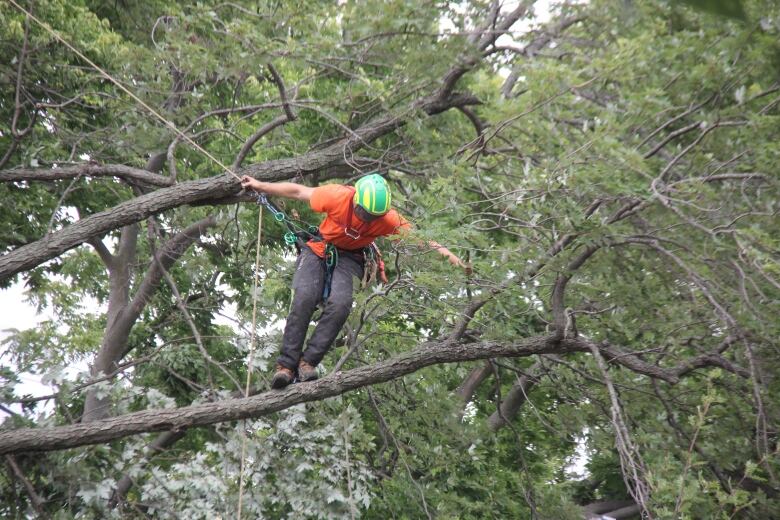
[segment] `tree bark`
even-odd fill
[[[174,184],[173,180],[168,177],[162,176],[150,171],[117,164],[110,164],[106,165],[88,163],[48,169],[34,168],[20,168],[0,171],[0,182],[39,181],[52,181],[84,177],[115,177],[125,179],[126,181],[153,186],[170,186]]]
[[[100,349],[91,367],[90,372],[93,379],[116,372],[118,364],[128,352],[128,342],[130,331],[162,279],[162,272],[157,262],[153,262],[131,302],[129,298],[130,276],[130,267],[135,260],[135,244],[138,229],[136,225],[126,227],[122,234],[116,255],[109,260],[110,290],[106,329]],[[216,224],[216,218],[209,216],[189,226],[168,241],[161,250],[161,260],[164,269],[170,268],[205,231]],[[108,417],[110,402],[109,397],[98,397],[98,390],[93,388],[88,391],[85,400],[82,421],[88,422]]]
[[[105,211],[86,217],[60,231],[48,235],[37,241],[18,248],[0,257],[0,283],[17,273],[31,269],[93,238],[101,236],[112,230],[136,223],[146,218],[180,206],[223,199],[240,191],[239,181],[227,173],[213,177],[185,182],[134,198]],[[408,111],[403,111],[398,114],[388,114],[374,119],[333,145],[292,158],[274,160],[250,166],[236,173],[249,175],[264,181],[279,181],[310,174],[344,163],[344,149],[353,153],[378,138],[404,125]],[[437,114],[454,107],[479,103],[476,98],[470,95],[454,94],[444,100],[430,95],[410,105],[411,112],[419,110],[431,115]]]
[[[492,372],[491,366],[488,362],[474,368],[456,390],[455,394],[459,396],[463,402],[464,407],[471,400],[476,390],[481,384]]]
[[[129,292],[132,273],[131,264],[135,261],[138,230],[138,226],[134,224],[123,228],[117,248],[116,255],[104,258],[109,272],[109,297],[107,313],[107,324],[100,350],[92,364],[90,372],[93,379],[99,378],[103,375],[115,372],[117,368],[118,356],[112,355],[111,351],[115,348],[120,348],[127,342],[129,329],[125,331],[121,322],[121,318],[129,300]],[[110,399],[93,388],[87,392],[84,405],[83,421],[97,420],[107,415]]]

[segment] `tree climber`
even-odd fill
[[[317,366],[328,351],[344,324],[351,310],[353,294],[353,277],[362,278],[365,265],[366,249],[372,247],[375,239],[384,236],[400,236],[411,230],[411,225],[391,207],[391,193],[386,180],[378,174],[370,174],[359,179],[353,187],[334,184],[312,188],[300,184],[287,182],[268,183],[244,175],[240,181],[243,188],[249,188],[259,193],[306,201],[314,211],[327,214],[319,226],[319,234],[301,247],[293,280],[293,297],[283,336],[282,346],[271,385],[275,389],[283,388],[294,380],[296,373],[299,381],[311,381],[317,379]],[[310,320],[320,300],[325,300],[324,310],[304,352],[302,350]],[[448,249],[430,240],[427,244],[447,258],[449,262],[470,272],[470,268]]]

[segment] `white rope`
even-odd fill
[[[250,338],[250,347],[247,364],[247,375],[244,396],[248,398],[253,367],[253,356],[255,348],[257,307],[259,279],[260,249],[262,234],[262,226],[263,206],[259,205],[258,228],[258,233],[256,247],[255,272],[254,272],[253,295],[252,326]],[[247,441],[246,428],[246,420],[244,420],[242,426],[242,444],[241,461],[239,479],[239,493],[237,509],[237,520],[241,519],[244,488],[244,477]]]
[[[226,172],[238,180],[241,180],[237,174],[180,130],[171,122],[152,108],[111,75],[88,58],[74,47],[47,24],[43,22],[21,6],[14,0],[9,0],[10,3],[50,34],[93,68],[109,81],[114,84],[180,137],[211,160]],[[250,343],[250,348],[247,366],[247,376],[244,396],[248,398],[251,381],[252,363],[255,348],[257,307],[257,293],[259,280],[260,248],[262,236],[262,223],[263,209],[260,205],[259,210],[253,295],[252,327]],[[246,433],[246,420],[244,420],[242,430],[243,437],[242,444],[239,493],[237,509],[237,519],[241,520],[244,485],[244,476],[247,438]]]
[[[12,5],[25,14],[36,23],[92,67],[99,72],[108,80],[118,87],[144,108],[191,145],[210,159],[225,171],[240,181],[239,176],[210,153],[177,128],[174,123],[168,120],[143,101],[111,75],[93,62],[69,43],[53,29],[47,24],[38,19],[31,13],[18,4],[15,0],[8,0]]]

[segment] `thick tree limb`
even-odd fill
[[[596,350],[613,356],[606,361],[618,364],[647,376],[676,383],[679,377],[695,369],[710,366],[723,366],[721,360],[706,356],[697,357],[698,362],[665,369],[644,362],[632,354],[615,352],[614,347],[593,344],[578,338],[558,338],[555,334],[548,336],[537,336],[509,345],[492,342],[466,343],[446,339],[422,344],[420,348],[376,364],[333,374],[318,381],[293,385],[282,391],[271,391],[249,397],[163,410],[148,410],[92,422],[52,428],[26,428],[0,432],[0,455],[29,451],[48,451],[101,443],[136,434],[159,431],[177,431],[191,427],[262,416],[288,408],[296,404],[326,399],[349,391],[399,378],[431,365],[505,357],[525,357],[538,354],[585,352]]]
[[[566,336],[569,328],[568,323],[571,318],[566,312],[564,294],[567,285],[576,270],[580,268],[599,248],[599,246],[589,246],[567,266],[566,272],[558,275],[551,296],[551,306],[553,311],[555,328],[556,333],[561,337]]]
[[[86,217],[56,233],[48,235],[37,241],[18,248],[0,258],[0,279],[4,280],[16,273],[30,269],[69,250],[94,237],[101,236],[114,229],[138,222],[149,216],[183,205],[214,196],[225,196],[239,190],[239,182],[226,174],[216,177],[184,183],[140,196],[102,212]]]
[[[264,416],[300,403],[322,400],[356,389],[398,378],[435,364],[501,357],[520,357],[538,354],[584,351],[587,347],[573,340],[556,341],[552,336],[538,336],[510,345],[489,342],[479,343],[429,342],[417,349],[376,364],[334,374],[318,381],[293,385],[284,390],[267,392],[247,398],[233,399],[178,408],[143,411],[92,422],[52,428],[26,428],[0,433],[0,454],[11,454],[28,451],[48,451],[101,443],[140,433],[159,431],[176,431],[195,426],[202,426],[228,421]]]
[[[539,374],[543,367],[541,361],[537,361],[533,366],[528,369],[528,373],[520,377],[510,390],[502,401],[497,411],[492,414],[487,421],[489,427],[492,431],[496,431],[507,424],[515,418],[523,405],[527,400],[527,395],[539,379]]]
[[[467,377],[456,390],[455,394],[461,398],[464,406],[472,399],[474,393],[481,383],[493,372],[490,364],[486,362],[474,368]]]
[[[117,254],[112,260],[113,266],[109,271],[111,287],[107,317],[108,321],[101,347],[94,360],[90,370],[94,379],[99,379],[101,374],[116,373],[119,361],[128,353],[128,340],[131,329],[158,287],[163,275],[162,270],[170,268],[199,237],[216,224],[216,220],[212,215],[189,226],[166,242],[160,252],[160,262],[154,262],[147,272],[132,300],[129,299],[130,264],[136,260],[135,245],[138,225],[124,227]],[[90,389],[86,395],[82,420],[86,422],[101,419],[108,415],[110,400],[106,397],[99,398],[95,389]]]
[[[237,193],[241,189],[238,180],[227,174],[186,182],[134,198],[105,211],[86,217],[62,230],[14,250],[0,257],[0,282],[17,273],[28,270],[69,250],[95,237],[101,236],[110,231],[177,207],[209,200],[216,201]],[[323,149],[313,151],[297,157],[269,161],[247,167],[239,172],[266,181],[277,181],[310,174],[345,163],[345,148],[353,152],[371,142],[405,124],[407,113],[388,114],[371,121],[345,138]],[[412,104],[411,111],[420,110],[430,115],[438,114],[451,108],[479,102],[472,96],[455,94],[443,100],[433,96],[425,97]]]

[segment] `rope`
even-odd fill
[[[258,232],[256,247],[255,272],[254,274],[253,295],[252,324],[249,355],[247,365],[247,376],[244,397],[248,397],[249,393],[253,363],[253,356],[255,348],[256,332],[257,302],[258,297],[260,254],[260,249],[262,234],[262,226],[263,206],[259,205]],[[241,520],[242,508],[242,503],[244,488],[244,478],[247,440],[246,429],[246,421],[244,419],[242,429],[242,444],[241,461],[239,479],[239,493],[237,509],[237,520]]]
[[[68,42],[46,23],[41,21],[14,0],[8,0],[11,4],[42,28],[108,80],[119,88],[181,138],[207,157],[225,171],[237,180],[241,179],[237,174],[179,129],[172,123],[142,100],[111,75],[92,61]],[[262,225],[263,207],[261,204],[259,212],[253,296],[252,327],[247,375],[244,397],[248,397],[251,382],[252,362],[255,346],[256,335],[257,295],[260,259],[260,247],[262,236]],[[241,461],[239,493],[237,511],[237,519],[241,520],[247,438],[246,433],[246,420],[244,420]]]
[[[47,24],[38,19],[31,13],[18,4],[15,0],[8,0],[12,5],[25,14],[36,23],[92,67],[104,76],[108,80],[114,84],[158,119],[180,137],[206,156],[225,171],[238,180],[241,180],[239,176],[210,153],[177,128],[174,123],[168,120],[143,101],[111,75],[93,62],[69,43]]]

